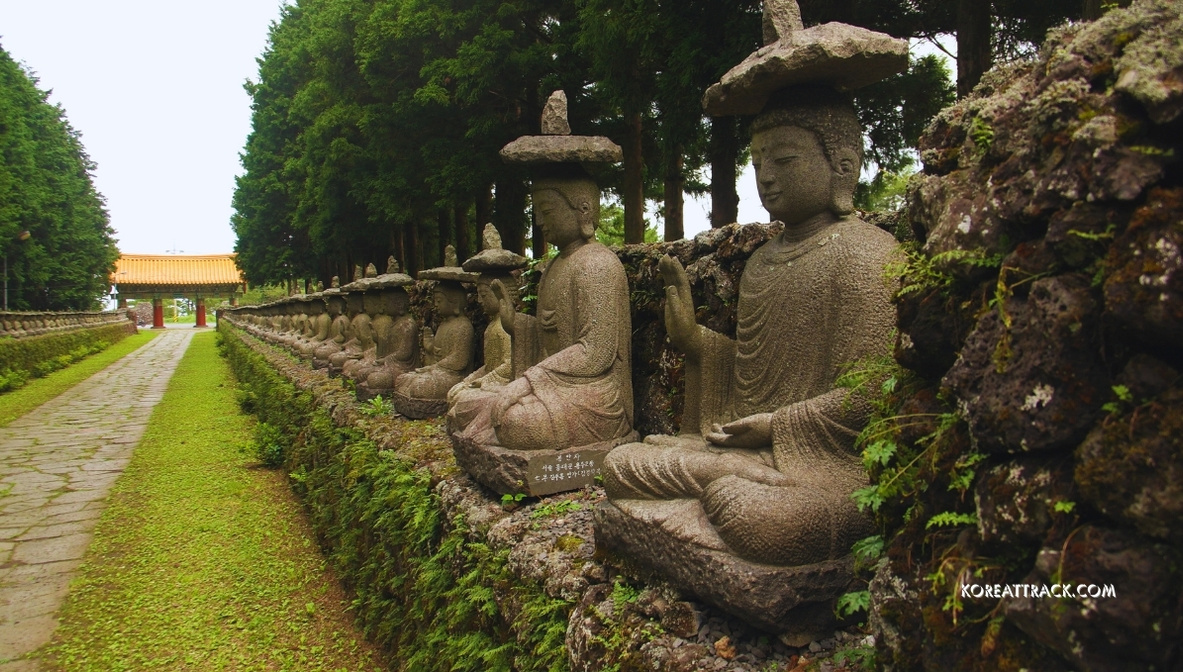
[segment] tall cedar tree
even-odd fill
[[[19,310],[85,310],[97,308],[109,288],[109,276],[119,255],[103,199],[93,187],[92,175],[95,165],[84,152],[79,133],[70,126],[61,107],[48,103],[48,93],[37,88],[37,80],[0,47],[0,253],[7,259],[9,308]],[[17,240],[23,230],[31,233],[25,241]]]
[[[713,226],[734,221],[737,209],[736,174],[746,160],[746,119],[704,119],[700,109],[701,91],[759,45],[761,2],[754,0],[300,0],[286,7],[260,63],[259,81],[248,86],[253,98],[254,128],[243,155],[244,175],[239,179],[234,218],[241,264],[252,282],[282,281],[293,277],[346,278],[354,264],[383,263],[393,253],[409,272],[438,262],[445,243],[455,244],[463,257],[476,251],[477,232],[491,219],[509,249],[524,250],[530,222],[526,174],[499,161],[498,148],[522,134],[537,133],[542,102],[554,88],[567,90],[573,129],[610,136],[625,148],[624,167],[601,175],[602,183],[625,202],[626,240],[641,241],[645,200],[663,201],[667,240],[681,236],[681,193],[711,191]],[[1050,25],[1081,14],[1085,0],[1051,0],[1045,4],[1002,0],[972,4],[990,8],[987,37],[958,27],[968,21],[962,2],[922,0],[800,0],[807,25],[838,20],[913,39],[957,32],[963,88],[988,64],[1022,55]],[[920,129],[953,96],[944,70],[935,59],[920,59],[906,73],[857,93],[856,104],[868,132],[868,163],[890,172],[907,166]],[[534,254],[545,253],[545,244],[535,236]],[[699,182],[705,167],[710,166],[710,185]]]

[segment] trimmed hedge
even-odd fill
[[[0,338],[0,393],[21,387],[29,378],[42,377],[102,350],[135,332],[135,325],[127,321],[95,327],[21,338]]]
[[[308,510],[309,518],[327,555],[355,596],[354,607],[367,636],[393,653],[403,669],[430,671],[499,670],[563,672],[569,668],[564,643],[572,602],[547,595],[542,586],[516,576],[509,566],[510,549],[493,547],[459,515],[447,520],[436,486],[443,475],[454,471],[449,448],[438,423],[384,420],[374,422],[397,422],[395,449],[380,449],[374,438],[383,431],[358,425],[360,414],[351,394],[334,381],[331,387],[303,390],[281,373],[242,334],[224,321],[219,327],[219,344],[239,382],[241,405],[268,427],[260,435],[283,444],[283,463]]]

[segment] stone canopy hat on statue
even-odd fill
[[[502,241],[499,233],[492,223],[487,223],[482,234],[482,251],[463,262],[463,269],[467,271],[481,273],[503,274],[527,266],[528,258],[524,256],[502,248]]]
[[[418,278],[422,280],[428,280],[447,281],[465,283],[474,283],[479,279],[479,274],[467,271],[460,266],[455,249],[451,244],[445,247],[444,265],[436,268],[419,271]]]
[[[763,46],[725,74],[719,81],[708,88],[703,99],[703,108],[710,117],[760,114],[774,93],[785,88],[801,85],[820,85],[846,92],[874,83],[906,69],[908,61],[908,41],[859,27],[835,22],[804,28],[797,0],[764,0]]]
[[[368,289],[383,289],[408,286],[414,284],[414,279],[408,275],[400,272],[397,260],[392,255],[388,259],[386,272],[374,278],[369,279]]]
[[[376,268],[374,264],[370,262],[364,269],[359,265],[355,267],[354,277],[354,281],[347,284],[341,288],[343,292],[363,292],[371,288],[373,282],[376,278],[377,274]]]
[[[565,164],[569,166],[582,166],[585,170],[622,161],[623,155],[620,146],[603,136],[588,136],[572,135],[567,116],[567,98],[562,90],[551,93],[543,111],[541,121],[541,135],[521,137],[511,142],[500,150],[500,155],[506,163],[524,164],[536,168],[553,168]]]

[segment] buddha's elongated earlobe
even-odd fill
[[[593,238],[595,234],[596,222],[592,215],[593,209],[588,201],[581,201],[579,205],[577,214],[580,227],[581,236],[586,240]]]
[[[853,151],[843,149],[837,151],[831,161],[833,169],[831,181],[831,190],[832,208],[835,215],[842,216],[848,215],[854,211],[853,197],[859,174],[859,162],[857,156]]]

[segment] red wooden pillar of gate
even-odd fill
[[[163,300],[158,297],[152,299],[153,311],[153,329],[161,329],[165,328],[164,321],[164,315]]]
[[[196,300],[196,327],[207,327],[206,316],[205,299],[199,296]]]

